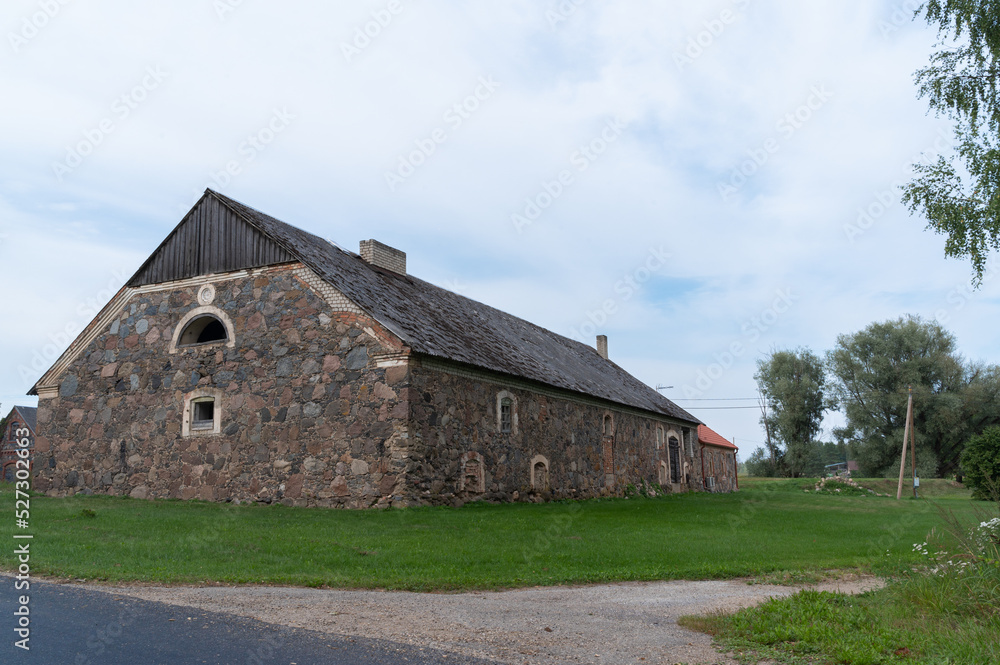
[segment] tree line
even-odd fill
[[[759,360],[755,377],[761,397],[761,421],[767,443],[747,460],[746,467],[750,475],[803,477],[819,475],[826,464],[857,460],[862,477],[898,477],[909,391],[913,393],[917,474],[922,477],[948,477],[962,475],[962,454],[967,442],[991,426],[1000,425],[1000,367],[964,359],[958,352],[955,336],[935,322],[907,315],[897,320],[873,323],[859,332],[838,336],[835,347],[821,357],[807,348],[776,350]],[[819,441],[822,421],[829,411],[841,411],[847,424],[831,431],[833,441]]]
[[[762,419],[767,445],[753,454],[745,465],[752,475],[817,475],[825,464],[856,459],[864,476],[898,476],[908,393],[912,386],[915,410],[917,472],[923,477],[941,477],[968,473],[978,498],[1000,493],[1000,370],[997,366],[967,361],[957,352],[954,336],[939,325],[911,316],[871,325],[859,332],[838,337],[836,346],[821,358],[806,348],[776,351],[758,363],[757,381],[762,397]],[[953,121],[956,150],[933,163],[914,165],[914,179],[902,189],[902,200],[912,214],[926,219],[927,228],[945,236],[945,255],[970,260],[975,287],[982,285],[991,257],[1000,243],[1000,0],[925,0],[914,13],[937,30],[939,41],[928,66],[916,71],[916,82],[931,111]],[[824,414],[837,409],[845,415],[846,425],[832,431],[834,441],[817,441]]]

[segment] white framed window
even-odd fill
[[[205,430],[214,428],[215,397],[204,397],[191,401],[191,430]]]
[[[182,435],[186,437],[193,436],[216,435],[221,433],[222,399],[222,391],[214,389],[200,389],[186,395],[183,412]]]
[[[516,396],[510,392],[505,390],[499,392],[496,398],[496,407],[497,431],[502,434],[509,434],[516,435],[518,432],[518,401]]]

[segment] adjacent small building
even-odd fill
[[[408,274],[405,253],[374,240],[362,241],[357,254],[209,190],[31,391],[39,396],[35,488],[55,496],[87,491],[144,498],[173,498],[355,508],[461,503],[474,500],[526,501],[620,495],[628,484],[659,484],[668,492],[704,489],[697,419],[611,361],[604,336],[591,347]]]
[[[704,490],[712,492],[733,492],[739,489],[737,470],[738,464],[737,456],[738,452],[738,447],[702,423],[698,428],[698,435]]]
[[[831,464],[824,467],[825,476],[829,477],[833,476],[850,478],[855,473],[859,470],[859,466],[857,462],[853,460],[848,460],[848,461]]]
[[[35,435],[37,412],[36,407],[15,406],[8,415],[0,443],[0,467],[2,471],[0,478],[7,482],[14,482],[18,465],[17,460],[23,460],[21,464],[22,468],[26,467],[29,473],[33,473]],[[25,449],[29,450],[29,457],[25,458],[17,451]]]

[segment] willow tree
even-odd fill
[[[961,452],[969,437],[1000,421],[1000,371],[997,367],[968,362],[958,353],[955,337],[937,323],[908,315],[897,320],[874,323],[854,334],[838,336],[835,348],[827,353],[827,363],[831,377],[832,395],[842,407],[847,421],[846,429],[864,474],[895,477],[898,471],[904,431],[909,387],[913,389],[918,474],[926,477],[945,476],[958,471]]]

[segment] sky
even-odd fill
[[[0,121],[0,289],[7,314],[0,332],[0,403],[34,405],[25,393],[188,211],[207,187],[352,250],[370,237],[407,252],[409,273],[587,343],[606,333],[612,360],[738,444],[744,459],[763,441],[753,377],[757,362],[774,349],[807,347],[822,355],[841,336],[909,313],[942,322],[967,358],[996,363],[1000,349],[990,323],[1000,312],[1000,279],[973,290],[968,263],[943,257],[944,239],[907,211],[898,197],[914,163],[951,151],[950,123],[928,114],[912,79],[934,48],[936,34],[914,16],[915,0],[725,0],[718,2],[555,0],[461,3],[426,0],[317,1],[177,0],[167,3],[54,0],[6,0],[0,10]]]

